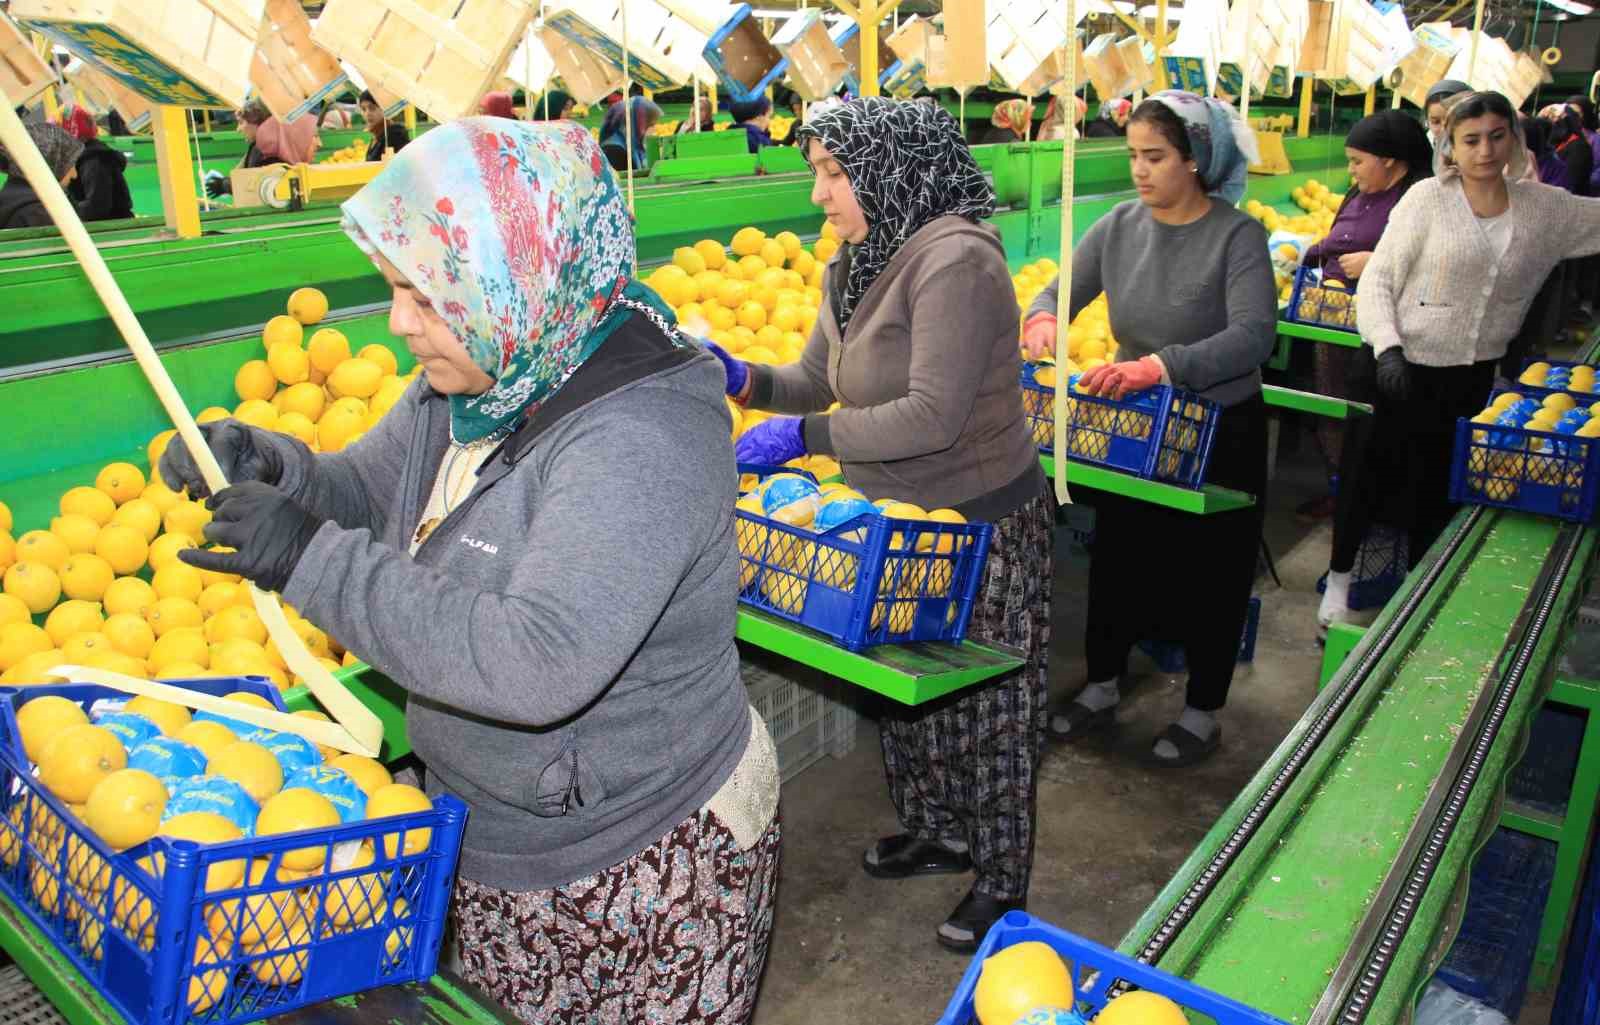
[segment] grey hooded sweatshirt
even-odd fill
[[[737,479],[720,364],[695,348],[680,348],[636,315],[484,463],[474,489],[410,557],[409,544],[449,440],[450,404],[421,377],[381,422],[344,452],[319,456],[292,439],[257,433],[285,456],[282,488],[328,522],[316,535],[285,588],[283,598],[406,689],[409,738],[426,765],[428,791],[455,793],[470,807],[460,868],[464,877],[501,890],[526,891],[554,887],[615,865],[660,839],[707,802],[729,778],[749,739],[751,719],[734,641],[738,569],[732,521]]]

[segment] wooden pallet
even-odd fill
[[[251,68],[251,80],[257,93],[272,112],[284,121],[291,121],[313,110],[328,97],[347,85],[348,79],[336,58],[313,42],[311,24],[299,0],[268,0],[265,20]]]
[[[0,12],[0,92],[12,106],[29,104],[57,82],[52,68],[38,53],[28,35],[4,14]]]
[[[250,23],[249,10],[264,10],[265,0],[12,0],[10,14],[25,28],[42,33],[153,103],[195,108],[230,109],[242,106],[251,86],[249,75],[262,17]]]
[[[361,70],[370,87],[377,86],[406,99],[440,122],[477,114],[481,97],[497,83],[535,14],[534,0],[329,0],[311,33],[314,42]]]

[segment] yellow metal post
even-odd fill
[[[1164,90],[1170,87],[1165,64],[1166,49],[1169,41],[1168,30],[1168,0],[1158,0],[1155,33],[1155,39],[1157,82],[1160,89]]]
[[[1483,0],[1476,0],[1472,32],[1469,49],[1469,57],[1466,80],[1469,85],[1473,84],[1473,78],[1475,71],[1479,40],[1481,36],[1485,5]]]
[[[201,109],[203,130],[208,134],[212,132],[212,126],[211,115],[209,109]]]
[[[880,96],[878,79],[882,69],[878,68],[879,25],[880,15],[877,0],[862,0],[858,8],[857,22],[859,27],[861,62],[861,91],[863,96]]]
[[[415,106],[408,103],[404,110],[404,123],[409,137],[415,138],[417,123],[417,116]]]
[[[1364,116],[1370,116],[1374,113],[1376,101],[1376,83],[1373,83],[1366,92],[1364,104]]]
[[[1311,125],[1314,79],[1311,75],[1302,76],[1297,131],[1297,138],[1309,138]]]
[[[200,235],[200,220],[198,199],[193,167],[190,160],[187,113],[183,108],[163,105],[155,108],[151,121],[154,136],[165,226],[181,238],[194,238]]]

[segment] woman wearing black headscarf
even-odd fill
[[[994,527],[985,578],[973,608],[968,637],[1025,651],[1026,667],[928,706],[885,708],[880,724],[887,779],[903,832],[878,841],[863,857],[864,870],[878,879],[976,870],[975,884],[937,932],[939,944],[970,952],[1003,912],[1025,906],[1033,857],[1038,768],[1044,737],[1055,505],[1022,414],[1017,308],[999,233],[983,220],[994,212],[994,195],[949,113],[932,105],[866,97],[819,113],[801,126],[798,144],[817,177],[812,195],[846,244],[827,268],[822,310],[800,363],[779,367],[746,364],[723,353],[731,397],[754,408],[783,413],[747,431],[738,444],[739,459],[777,465],[808,452],[835,455],[850,486],[874,500],[890,497],[929,509],[948,508]]]
[[[0,147],[0,172],[7,175],[5,185],[0,188],[0,228],[49,227],[53,221],[37,194],[24,176],[13,168],[4,147]],[[83,151],[84,145],[59,125],[38,121],[25,121],[25,127],[49,168],[64,188],[76,178],[76,162]]]
[[[1414,118],[1392,109],[1371,115],[1358,122],[1347,136],[1345,148],[1352,184],[1326,237],[1305,252],[1306,265],[1321,268],[1325,280],[1341,282],[1353,291],[1387,224],[1390,212],[1413,183],[1431,176],[1432,149],[1425,131]],[[1348,380],[1354,362],[1361,358],[1361,350],[1318,344],[1315,350],[1315,387],[1321,394],[1353,399]],[[1321,420],[1317,436],[1330,472],[1338,472],[1347,431],[1361,431],[1354,421]],[[1333,514],[1335,505],[1332,493],[1301,506],[1300,514],[1317,520]]]

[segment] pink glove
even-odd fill
[[[1058,324],[1057,317],[1047,313],[1039,313],[1032,316],[1025,322],[1022,341],[1022,346],[1025,354],[1031,361],[1054,355]]]
[[[1102,365],[1087,372],[1080,379],[1080,385],[1091,394],[1121,399],[1129,393],[1141,391],[1161,383],[1164,369],[1157,356],[1151,355],[1138,360]]]

